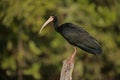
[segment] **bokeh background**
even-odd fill
[[[78,49],[78,51],[77,55],[75,59],[75,67],[73,73],[73,80],[120,80],[120,0],[0,0],[0,80],[59,80],[59,78],[61,70],[63,60],[67,58],[72,54],[74,50],[72,46],[68,44],[68,42],[55,31],[52,23],[46,26],[48,26],[48,27],[44,29],[41,35],[38,35],[38,32],[43,23],[49,18],[49,16],[54,14],[58,16],[59,21],[59,25],[66,22],[70,22],[78,25],[81,26],[92,35],[101,43],[103,51],[102,55],[97,56],[95,55],[90,54],[80,49]]]

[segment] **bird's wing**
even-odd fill
[[[69,27],[71,26],[64,28],[62,32],[63,37],[65,37],[70,44],[77,46],[91,53],[100,53],[101,51],[101,50],[96,52],[93,50],[97,50],[98,48],[98,50],[102,48],[101,47],[99,43],[98,43],[96,39],[94,39],[90,34],[89,36],[89,32],[88,34],[83,28],[77,26],[75,27]]]

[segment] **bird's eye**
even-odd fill
[[[54,16],[50,16],[53,18],[54,18]]]

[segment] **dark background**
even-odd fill
[[[73,74],[73,80],[120,80],[120,0],[0,0],[0,80],[59,80],[62,65],[62,61],[68,57],[72,54],[74,50],[72,46],[68,44],[66,40],[59,35],[54,29],[52,24],[47,25],[48,27],[43,30],[41,35],[39,37],[38,34],[39,30],[43,23],[48,19],[50,15],[54,14],[58,16],[59,22],[61,24],[66,22],[70,22],[78,25],[81,26],[92,35],[101,43],[103,51],[102,55],[98,56],[93,55],[86,52],[80,49],[78,49],[78,51],[77,55],[75,59],[75,66]]]

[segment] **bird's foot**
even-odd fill
[[[73,63],[75,55],[76,55],[77,51],[76,47],[74,47],[74,52],[68,60],[68,63],[71,64]]]

